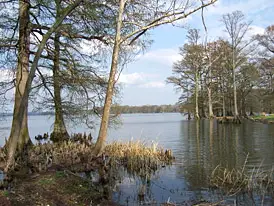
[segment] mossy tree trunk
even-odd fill
[[[23,103],[24,111],[21,115],[22,115],[22,121],[18,122],[18,117],[20,114],[20,106],[22,103],[22,99],[25,92],[25,89],[29,73],[29,60],[30,38],[30,30],[29,25],[30,21],[29,14],[30,3],[29,0],[19,0],[19,36],[18,53],[18,57],[16,73],[16,84],[15,99],[13,115],[12,126],[10,136],[6,145],[5,146],[8,152],[8,161],[6,165],[13,166],[16,154],[22,152],[25,146],[31,142],[29,135],[28,126],[28,119],[27,115],[28,111],[28,103]]]
[[[68,139],[69,137],[65,124],[64,120],[61,95],[60,74],[60,47],[59,42],[60,36],[57,32],[55,35],[54,42],[55,51],[54,52],[54,58],[53,75],[54,95],[54,102],[55,114],[54,129],[51,135],[50,139],[54,142],[58,142],[63,141]]]
[[[20,94],[20,102],[17,101],[14,106],[13,118],[11,131],[7,146],[7,160],[5,170],[7,173],[14,165],[17,148],[23,148],[24,145],[18,145],[26,141],[19,140],[21,136],[27,137],[27,128],[24,128],[24,118],[26,114],[27,110],[28,101],[29,95],[31,88],[32,82],[35,76],[36,69],[38,65],[38,62],[48,40],[51,36],[53,32],[57,30],[63,21],[65,17],[71,13],[83,0],[75,0],[74,3],[62,10],[61,17],[57,19],[52,27],[43,36],[43,38],[39,45],[34,58],[30,69],[28,75],[21,75],[26,83],[24,88],[20,91],[16,88],[16,95]],[[29,53],[29,42],[30,38],[29,33],[29,16],[30,0],[19,0],[19,48],[18,65],[17,69],[20,71],[20,67],[28,69],[25,65],[28,65],[29,60],[29,56],[25,54]],[[16,87],[19,87],[17,82]]]

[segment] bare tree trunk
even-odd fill
[[[234,51],[233,52],[233,71],[232,69],[233,77],[233,88],[234,104],[234,117],[235,119],[239,117],[237,103],[237,90],[236,85],[235,70],[236,70],[235,66],[235,62]]]
[[[225,88],[224,90],[225,86],[224,79],[222,79],[222,89],[221,87],[222,91],[222,108],[223,112],[222,110],[223,114],[222,116],[225,117],[226,115],[226,111],[225,96]]]
[[[53,75],[54,95],[55,116],[54,127],[54,129],[50,137],[50,138],[53,142],[57,142],[66,140],[70,137],[68,133],[64,122],[62,104],[61,94],[60,79],[60,46],[59,39],[60,41],[60,36],[57,32],[55,35],[54,42],[54,58]]]
[[[28,104],[26,103],[23,105],[24,109],[22,120],[18,125],[17,119],[20,112],[20,106],[22,102],[22,97],[25,92],[25,88],[27,81],[29,73],[28,68],[29,70],[29,52],[30,44],[29,13],[29,8],[30,4],[29,0],[24,0],[26,1],[19,0],[19,41],[18,58],[16,74],[16,84],[15,99],[13,117],[11,132],[6,146],[8,153],[8,160],[7,165],[13,166],[16,154],[16,149],[20,152],[22,151],[25,145],[31,142],[29,135],[27,118],[28,108]]]
[[[212,92],[210,86],[208,89],[208,99],[209,113],[209,119],[215,118],[214,117],[213,111],[212,100]]]
[[[199,83],[198,72],[196,72],[195,75],[195,119],[200,119],[199,112],[198,98],[199,96],[198,91],[199,93]]]
[[[208,103],[209,115],[209,119],[215,118],[214,117],[212,102],[212,87],[211,89],[212,83],[212,79],[211,64],[211,59],[210,55],[208,55],[209,57],[210,66],[208,68],[209,75],[208,73],[209,83],[207,88],[208,94]]]
[[[235,72],[236,68],[235,57],[235,52],[234,43],[232,43],[233,49],[232,53],[233,52],[232,56],[233,55],[232,59],[233,69],[232,71],[233,75],[233,87],[234,103],[234,123],[241,123],[241,121],[239,117],[237,102],[237,96],[236,79],[236,73],[235,75],[236,71]]]
[[[223,106],[222,104],[223,110],[223,117],[227,116],[226,115],[226,111],[225,102],[225,94],[223,91],[223,96],[222,101],[223,99]]]
[[[124,10],[125,0],[120,0],[119,10],[116,29],[116,33],[113,51],[112,58],[111,68],[109,77],[107,90],[105,100],[102,119],[101,122],[100,129],[97,141],[95,146],[94,153],[95,155],[99,155],[102,151],[104,148],[106,141],[107,135],[107,131],[109,120],[110,108],[111,108],[113,92],[115,83],[115,77],[117,72],[118,66],[119,50],[120,52],[121,34],[122,22],[123,14]]]

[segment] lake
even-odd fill
[[[246,157],[248,156],[246,167],[250,172],[254,168],[260,168],[266,171],[270,171],[274,166],[274,125],[269,125],[248,121],[244,121],[242,125],[223,124],[219,124],[215,121],[205,120],[196,121],[194,120],[188,121],[185,116],[175,113],[162,113],[160,114],[125,114],[121,116],[123,124],[110,129],[108,136],[108,142],[115,141],[141,140],[150,145],[152,140],[164,148],[172,150],[176,158],[174,165],[159,170],[151,179],[148,184],[140,179],[127,176],[117,185],[116,190],[113,194],[113,199],[124,205],[139,205],[138,194],[139,188],[145,184],[146,190],[146,194],[141,203],[162,202],[181,202],[189,203],[202,200],[215,202],[225,198],[225,203],[232,204],[238,202],[244,205],[261,205],[261,197],[255,197],[253,201],[245,195],[239,196],[226,196],[220,191],[208,188],[208,180],[213,170],[218,164],[230,168],[236,168],[240,169],[245,163]],[[31,138],[38,134],[51,131],[53,121],[53,117],[43,116],[29,116],[29,127]],[[11,121],[11,116],[0,120],[0,144],[4,145],[4,137],[8,137]],[[88,130],[83,126],[74,127],[69,126],[68,130],[71,132],[91,132],[95,138],[99,130]],[[273,197],[266,196],[264,199],[264,205],[274,205]]]

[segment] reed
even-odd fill
[[[243,166],[239,169],[234,169],[236,168],[230,169],[226,168],[219,165],[214,169],[211,175],[210,181],[211,185],[224,190],[229,194],[236,194],[242,192],[247,192],[250,194],[254,193],[259,193],[263,194],[268,193],[274,193],[274,188],[273,169],[270,171],[265,171],[260,168],[255,168],[251,171],[247,171],[246,166],[248,155]]]
[[[171,150],[165,150],[157,145],[159,144],[155,142],[148,144],[141,141],[115,142],[106,145],[105,149],[102,156],[98,158],[93,155],[94,144],[89,139],[89,143],[80,139],[86,140],[88,138],[82,138],[86,135],[81,135],[77,134],[77,141],[72,140],[59,143],[52,143],[48,142],[43,144],[39,143],[31,148],[28,153],[28,164],[33,170],[38,172],[47,170],[49,168],[55,167],[68,169],[75,172],[88,171],[93,170],[99,167],[99,165],[107,165],[111,164],[112,167],[119,167],[123,166],[129,173],[139,175],[145,175],[150,174],[157,170],[160,167],[164,167],[172,162],[174,158],[172,154]]]
[[[137,174],[142,176],[146,176],[156,171],[160,167],[164,167],[170,164],[174,158],[170,150],[165,150],[157,145],[159,144],[154,142],[149,146],[144,142],[140,141],[130,141],[125,143],[119,142],[114,142],[106,146],[105,151],[108,156],[114,159],[116,163],[123,165],[129,173],[133,174]]]

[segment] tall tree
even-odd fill
[[[237,94],[236,77],[236,73],[239,66],[243,63],[242,58],[244,51],[248,45],[249,43],[250,42],[246,42],[244,38],[245,38],[246,34],[249,29],[250,23],[245,22],[245,18],[242,12],[240,11],[235,11],[230,14],[224,14],[222,20],[225,26],[225,30],[228,34],[230,39],[231,49],[231,62],[232,78],[233,86],[234,108],[234,117],[237,122],[239,120],[239,116],[237,102]]]
[[[90,121],[92,114],[100,115],[95,107],[100,107],[103,94],[105,90],[106,82],[104,76],[98,71],[99,66],[93,66],[101,64],[98,53],[102,53],[107,49],[102,49],[102,43],[106,48],[109,42],[105,40],[105,36],[107,36],[107,32],[111,30],[111,25],[104,22],[112,22],[112,17],[101,17],[101,10],[111,14],[111,10],[106,5],[99,2],[92,2],[95,4],[85,1],[63,22],[47,43],[45,53],[40,57],[44,59],[37,70],[40,78],[36,83],[36,87],[40,92],[37,93],[41,95],[36,100],[37,109],[43,109],[50,106],[55,112],[54,128],[51,136],[51,140],[55,141],[62,141],[68,138],[68,133],[64,122],[64,118],[68,119],[76,123],[80,122],[87,123],[89,127],[94,126]],[[39,11],[48,10],[51,11],[35,18],[34,33],[33,35],[38,34],[43,35],[51,28],[47,26],[49,19],[52,21],[59,18],[63,5],[60,0],[56,0],[53,4],[39,4]],[[85,44],[94,45],[89,51],[84,51],[81,46]],[[42,82],[43,87],[38,86]],[[108,34],[109,39],[112,34]],[[45,73],[43,72],[47,68]]]
[[[21,103],[22,103],[22,97],[24,93],[28,77],[29,71],[29,60],[30,52],[29,54],[30,46],[30,15],[29,17],[30,1],[28,0],[25,1],[21,0],[19,2],[19,18],[18,22],[19,26],[19,31],[18,54],[18,59],[16,73],[16,89],[15,93],[14,114],[17,114]],[[23,118],[21,124],[21,129],[19,133],[17,148],[20,152],[23,150],[24,146],[30,142],[30,138],[29,136],[27,119],[28,109],[28,103],[23,105],[24,109]],[[16,119],[13,118],[12,125],[11,133],[13,133],[16,128]],[[12,140],[10,137],[6,146],[11,149]]]
[[[97,155],[101,153],[104,147],[106,140],[108,123],[109,119],[110,109],[112,101],[113,90],[115,82],[115,77],[117,73],[119,58],[120,49],[123,43],[131,45],[149,30],[164,24],[168,24],[187,17],[195,12],[216,2],[218,0],[200,1],[202,2],[192,1],[187,1],[185,2],[173,0],[169,6],[166,5],[166,2],[154,1],[136,1],[119,0],[119,7],[117,11],[117,15],[115,37],[112,58],[111,66],[107,90],[101,123],[98,138],[95,147],[94,153]]]
[[[57,31],[55,32],[54,41],[54,46],[53,67],[53,78],[54,94],[55,118],[54,125],[54,129],[51,135],[51,139],[54,141],[58,141],[68,139],[69,137],[65,124],[62,109],[63,111],[62,104],[61,95],[60,74],[61,76],[60,67],[60,40],[61,34]],[[55,0],[56,10],[56,18],[57,20],[60,16],[61,8],[61,1],[59,0]]]
[[[213,66],[216,73],[215,72],[215,77],[219,88],[220,94],[219,94],[221,101],[220,100],[222,107],[222,115],[224,118],[227,114],[227,112],[229,113],[231,112],[227,110],[228,101],[227,100],[229,99],[228,96],[231,85],[231,80],[230,82],[231,76],[231,69],[229,69],[229,65],[230,65],[228,60],[230,56],[231,50],[229,43],[229,42],[220,39],[219,41],[218,39],[218,45],[216,49],[216,53],[219,57],[217,61],[215,62]]]
[[[205,69],[204,67],[205,73],[205,83],[207,88],[208,100],[208,115],[210,119],[214,118],[213,107],[213,98],[212,100],[213,94],[213,80],[216,75],[216,63],[221,61],[220,60],[222,52],[220,52],[220,49],[218,49],[220,46],[220,41],[214,41],[216,42],[212,42],[206,43],[205,48]]]
[[[240,69],[238,81],[238,90],[240,98],[240,102],[239,100],[240,106],[240,112],[241,116],[246,117],[247,117],[247,107],[248,103],[247,101],[248,96],[252,91],[255,86],[258,86],[258,81],[259,77],[258,70],[255,63],[251,63],[246,62],[245,64],[240,67]]]
[[[190,29],[187,36],[188,42],[183,47],[179,48],[182,59],[174,63],[173,68],[173,72],[174,76],[169,77],[167,81],[173,84],[177,87],[188,90],[189,85],[191,85],[195,108],[194,111],[194,116],[196,119],[200,119],[199,110],[199,97],[200,89],[201,80],[200,82],[201,72],[203,67],[204,61],[204,50],[203,46],[199,42],[200,37],[198,29]]]
[[[63,20],[83,1],[81,0],[77,0],[73,3],[68,5],[62,10],[61,15],[53,24],[44,36],[41,42],[38,47],[30,69],[28,73],[28,77],[26,78],[25,87],[20,92],[20,102],[14,106],[14,109],[12,125],[10,136],[8,141],[7,150],[7,161],[5,171],[9,171],[14,165],[16,153],[20,154],[19,146],[20,142],[24,142],[21,139],[22,135],[26,128],[25,128],[23,123],[25,113],[27,108],[29,96],[33,79],[34,79],[36,70],[38,65],[38,62],[48,40],[51,36],[59,27]],[[30,2],[28,1],[19,0],[19,27],[25,25],[26,16],[29,17],[29,10]],[[26,25],[23,30],[29,30],[29,24]],[[20,91],[16,89],[15,97]],[[24,42],[25,38],[23,41],[19,37],[19,42]],[[24,48],[25,44],[21,45],[18,46]],[[22,14],[24,14],[21,21]],[[17,68],[20,68],[19,64]]]

